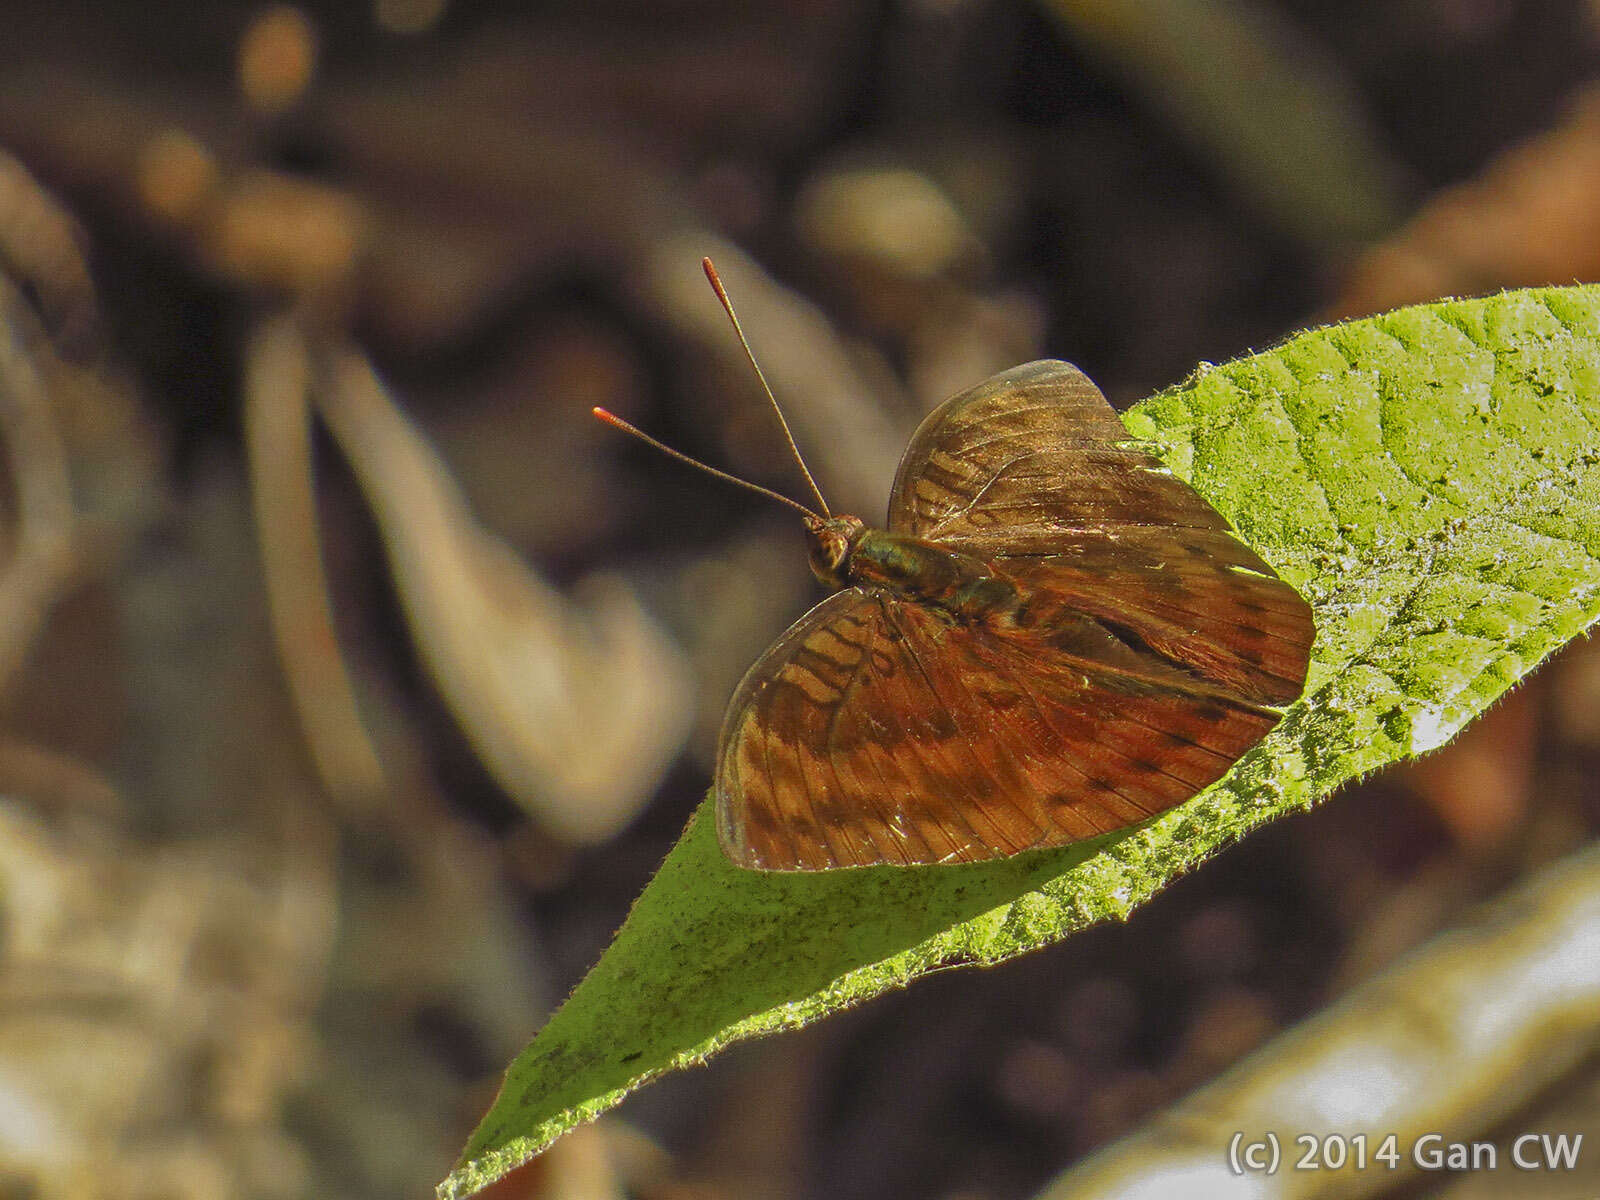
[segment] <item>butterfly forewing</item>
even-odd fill
[[[719,835],[733,861],[752,868],[786,870],[868,865],[967,862],[1077,841],[1133,824],[1186,799],[1215,780],[1277,721],[1277,716],[1154,663],[1140,662],[1091,620],[1021,639],[997,636],[982,627],[952,626],[924,607],[850,588],[807,614],[781,645],[792,653],[763,658],[739,688],[724,734],[719,778]]]
[[[730,857],[740,865],[766,869],[807,869],[885,863],[909,864],[961,860],[981,838],[954,815],[967,795],[953,788],[942,758],[930,759],[929,748],[956,735],[949,713],[928,698],[916,680],[905,644],[889,626],[882,600],[852,587],[829,598],[801,619],[748,673],[731,701],[722,735],[717,776],[719,838]]]
[[[1015,585],[1021,602],[1004,620],[966,619],[883,587],[848,587],[807,614],[750,670],[730,705],[719,750],[717,823],[724,849],[740,865],[779,870],[972,861],[1068,843],[1119,829],[1181,802],[1216,780],[1279,719],[1265,704],[1287,703],[1302,690],[1313,636],[1309,606],[1242,542],[1204,499],[1133,443],[1099,390],[1069,363],[1043,362],[1018,366],[948,401],[922,422],[902,461],[891,498],[888,528],[981,559]]]

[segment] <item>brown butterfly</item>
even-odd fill
[[[801,460],[822,514],[758,487],[804,513],[813,573],[836,592],[795,623],[750,669],[731,700],[721,734],[716,779],[716,825],[723,850],[735,865],[767,871],[970,862],[1075,842],[1140,822],[1197,794],[1261,739],[1303,689],[1314,630],[1309,604],[1234,535],[1221,514],[1131,439],[1104,396],[1082,372],[1066,362],[1040,361],[1010,369],[946,401],[923,421],[899,464],[885,530],[830,512]],[[738,329],[725,293],[708,260],[703,266]]]

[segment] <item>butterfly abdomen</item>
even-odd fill
[[[848,565],[848,581],[859,586],[884,588],[906,599],[930,605],[954,617],[969,619],[994,618],[1013,611],[1019,599],[1017,586],[976,556],[948,550],[921,539],[880,530],[867,530],[855,544]]]

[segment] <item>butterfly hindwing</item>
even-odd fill
[[[1221,514],[1152,455],[1132,443],[1111,406],[1084,373],[1064,362],[1042,361],[1011,369],[945,402],[921,424],[902,460],[891,497],[889,528],[986,558],[1048,599],[1072,603],[1153,649],[1258,702],[1287,703],[1302,690],[1314,631],[1309,604],[1234,534]]]
[[[1229,535],[1206,531],[1149,528],[1127,531],[1115,538],[1102,534],[1066,534],[1059,554],[1004,559],[1002,568],[1028,593],[1033,617],[1047,623],[1058,610],[1091,615],[1125,639],[1257,703],[1284,704],[1296,698],[1303,689],[1312,637],[1309,607],[1294,590],[1275,577],[1229,565],[1226,552],[1239,544]]]
[[[1227,530],[1227,522],[1202,497],[1131,440],[1112,407],[1088,377],[1069,363],[1047,360],[1015,367],[945,401],[920,424],[902,458],[892,489],[888,527],[982,556],[1053,552],[1062,533],[1125,525]],[[1241,545],[1254,564],[1266,567]]]

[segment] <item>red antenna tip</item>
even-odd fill
[[[708,280],[724,306],[728,307],[727,295],[721,280],[710,258],[705,256],[702,260],[702,268]]]
[[[616,429],[647,441],[652,441],[633,425],[602,407],[596,406],[591,409],[594,416]]]

